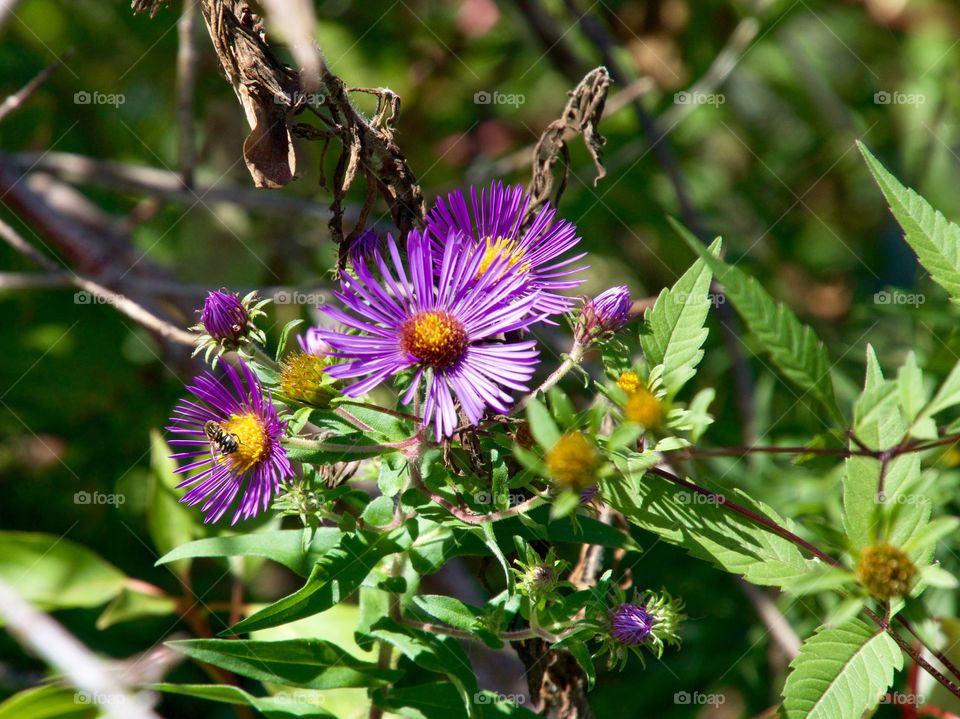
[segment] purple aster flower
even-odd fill
[[[320,337],[320,328],[314,327],[308,329],[304,335],[298,336],[298,341],[302,351],[306,354],[313,355],[319,357],[325,357],[331,352],[331,346]]]
[[[617,607],[611,621],[611,634],[616,641],[625,645],[635,645],[643,643],[651,632],[655,619],[653,615],[647,611],[645,607],[634,603],[623,603]]]
[[[408,405],[424,384],[423,425],[434,424],[436,440],[453,434],[458,424],[455,398],[471,423],[478,423],[486,407],[502,412],[508,411],[513,398],[504,388],[525,391],[538,359],[534,341],[510,342],[491,341],[492,336],[525,328],[539,318],[531,311],[538,298],[536,291],[517,296],[526,280],[521,273],[512,270],[504,257],[494,261],[491,272],[479,273],[483,255],[471,251],[467,240],[453,235],[440,252],[425,236],[413,229],[406,238],[407,270],[392,236],[387,234],[387,258],[377,249],[372,260],[380,279],[376,278],[362,258],[355,267],[356,277],[341,276],[341,290],[332,294],[356,317],[330,305],[319,309],[357,334],[320,329],[318,335],[337,351],[332,356],[351,360],[327,367],[328,374],[336,378],[367,377],[342,390],[348,396],[361,396],[388,378],[411,368],[415,373],[402,401]]]
[[[446,200],[439,198],[427,216],[427,232],[439,247],[452,233],[460,232],[473,241],[475,250],[482,258],[479,268],[480,275],[486,273],[492,263],[498,260],[515,269],[528,280],[522,291],[541,290],[533,311],[547,315],[563,313],[572,307],[573,299],[556,293],[578,286],[583,281],[569,277],[587,268],[582,266],[571,269],[570,265],[584,257],[586,253],[561,258],[581,240],[573,224],[565,220],[553,221],[556,211],[547,204],[539,211],[527,230],[521,230],[520,223],[532,199],[520,187],[494,182],[478,196],[475,188],[471,187],[471,205],[469,209],[463,193],[458,190],[449,194]]]
[[[267,509],[279,483],[292,476],[292,469],[281,442],[286,423],[278,418],[269,393],[265,393],[258,379],[246,365],[240,362],[242,375],[230,366],[225,366],[226,377],[222,381],[207,371],[186,388],[203,404],[184,399],[175,407],[168,431],[183,439],[172,439],[169,444],[192,447],[189,451],[173,454],[173,458],[198,458],[192,462],[176,470],[179,474],[202,468],[199,472],[180,483],[177,487],[192,486],[180,501],[192,506],[202,502],[206,523],[218,522],[239,494],[241,500],[230,524],[252,517]]]
[[[201,316],[201,324],[208,335],[219,342],[237,344],[246,336],[249,330],[250,316],[247,309],[236,294],[222,290],[209,292],[203,306]]]

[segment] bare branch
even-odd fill
[[[37,89],[49,79],[61,63],[59,61],[50,65],[43,70],[20,90],[6,98],[0,105],[0,123],[7,116],[23,105],[33,94]],[[2,0],[0,0],[0,17],[3,13]]]
[[[194,180],[194,167],[196,158],[194,124],[194,102],[197,52],[196,47],[196,24],[198,0],[186,0],[178,24],[178,49],[176,66],[177,74],[178,161],[183,185],[192,189]]]

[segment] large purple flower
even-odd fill
[[[533,308],[534,312],[550,315],[563,313],[571,308],[574,301],[558,292],[576,287],[583,281],[569,277],[587,268],[583,266],[571,268],[585,253],[567,257],[561,257],[581,240],[574,225],[566,220],[553,221],[556,211],[546,204],[524,232],[519,225],[532,199],[518,186],[505,186],[500,182],[494,182],[477,196],[476,188],[470,188],[471,201],[469,209],[463,193],[457,190],[449,194],[446,199],[439,198],[427,216],[427,231],[436,245],[441,246],[452,233],[460,232],[473,241],[475,250],[482,258],[479,269],[480,274],[486,273],[493,262],[500,260],[528,279],[522,291],[539,290],[540,294]]]
[[[226,377],[222,381],[207,371],[186,388],[203,404],[184,399],[175,407],[168,431],[182,438],[171,440],[170,445],[188,446],[194,449],[172,455],[173,458],[198,458],[175,471],[183,473],[202,468],[199,472],[180,483],[177,487],[192,486],[181,500],[192,506],[202,502],[206,523],[218,522],[239,494],[241,500],[230,524],[252,517],[267,509],[279,483],[294,474],[281,442],[286,423],[278,418],[269,393],[265,393],[258,379],[248,367],[240,362],[240,373],[230,366],[225,366]]]
[[[539,297],[536,291],[517,296],[527,280],[503,258],[495,259],[490,272],[480,273],[483,256],[472,249],[465,239],[452,234],[441,251],[415,229],[407,235],[407,271],[392,235],[387,235],[386,259],[378,249],[373,257],[379,280],[361,257],[355,267],[356,277],[341,276],[341,291],[332,294],[358,318],[330,305],[319,309],[358,334],[320,329],[317,334],[337,351],[331,354],[351,361],[327,367],[328,374],[336,378],[367,377],[342,390],[348,396],[361,396],[388,378],[412,367],[416,371],[402,402],[408,405],[425,383],[425,399],[422,409],[424,425],[434,423],[436,439],[453,434],[458,424],[455,398],[471,423],[478,423],[486,407],[502,412],[508,411],[513,398],[503,388],[525,391],[539,355],[534,341],[502,342],[490,340],[494,335],[525,328],[538,319],[532,309]]]

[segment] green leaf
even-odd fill
[[[803,578],[817,564],[811,560],[806,560],[795,545],[753,522],[709,500],[679,486],[657,475],[632,473],[626,460],[615,458],[615,464],[625,474],[600,481],[600,490],[602,498],[636,525],[686,549],[691,555],[711,562],[725,570],[742,576],[754,584],[785,587],[789,590],[792,583]],[[739,492],[733,492],[729,498],[789,530],[792,524],[778,515],[771,509]]]
[[[397,541],[403,533],[398,531],[387,534],[360,532],[354,535],[344,535],[338,544],[317,561],[304,586],[300,589],[243,620],[230,629],[227,633],[241,633],[280,625],[321,612],[346,599],[357,590],[378,561],[388,555],[404,549]]]
[[[478,618],[482,615],[481,610],[470,606],[453,597],[442,595],[417,595],[413,599],[414,604],[431,616],[455,628],[470,631],[474,629]]]
[[[710,308],[709,291],[712,273],[703,260],[697,260],[669,290],[663,289],[657,299],[654,307],[645,313],[646,332],[640,334],[640,341],[648,367],[663,365],[663,381],[670,397],[674,396],[695,373],[696,368],[704,354],[702,347],[709,333],[704,325]],[[718,237],[708,250],[715,255],[719,255],[721,243]],[[682,233],[687,231],[679,227]]]
[[[375,527],[381,527],[387,525],[393,520],[394,512],[394,503],[391,498],[384,496],[379,496],[372,500],[363,511],[362,515],[362,519],[368,524]]]
[[[311,689],[382,686],[397,680],[403,675],[401,671],[378,667],[375,663],[362,661],[332,643],[318,639],[301,639],[282,641],[196,639],[167,642],[169,646],[192,658],[265,683],[274,683]]]
[[[148,685],[148,689],[209,700],[229,704],[253,707],[270,719],[287,719],[291,717],[308,717],[312,719],[338,719],[321,708],[324,698],[322,694],[300,690],[290,694],[279,694],[267,697],[256,697],[237,687],[230,685],[202,684],[182,684],[161,683]]]
[[[0,706],[0,719],[93,719],[99,715],[99,709],[93,704],[89,695],[74,689],[49,685],[24,690],[9,697]]]
[[[830,363],[825,347],[810,327],[803,324],[787,306],[774,300],[756,281],[740,270],[721,261],[688,232],[681,230],[681,235],[712,271],[725,290],[726,295],[743,318],[751,332],[757,336],[775,364],[787,379],[819,402],[841,426],[846,423],[836,401],[830,373]]]
[[[862,143],[858,142],[858,146],[879,187],[885,196],[893,214],[903,229],[907,243],[913,248],[920,262],[934,280],[948,292],[954,301],[960,300],[960,227],[950,222],[917,193],[901,184],[870,152]]]
[[[176,548],[158,560],[157,565],[189,557],[265,557],[282,564],[301,576],[308,577],[316,562],[340,544],[343,534],[338,528],[314,528],[309,549],[303,552],[303,530],[279,530],[201,539]]]
[[[180,481],[174,473],[177,466],[176,460],[170,458],[170,448],[159,431],[153,428],[150,432],[150,443],[151,453],[149,481],[146,502],[147,524],[152,541],[159,554],[164,554],[194,539],[197,525],[196,518],[199,514],[191,511],[179,501],[182,492],[176,489],[176,484]],[[189,573],[190,563],[188,558],[172,563],[172,570],[183,579]]]
[[[525,407],[531,433],[541,447],[548,450],[552,448],[560,438],[560,432],[546,407],[540,402],[535,399],[530,399]]]
[[[857,619],[835,628],[821,628],[802,644],[800,655],[791,662],[791,670],[784,688],[784,708],[788,719],[860,719],[863,713],[876,705],[880,697],[892,683],[894,671],[902,668],[902,655],[895,641],[879,627],[872,627]]]
[[[379,441],[392,442],[408,439],[416,433],[410,421],[367,406],[362,406],[347,399],[340,401],[335,409],[314,411],[311,415],[311,421],[323,429],[330,429],[340,435],[358,431],[365,433]]]
[[[954,406],[960,403],[960,361],[954,367],[937,392],[934,397],[921,413],[922,418],[930,417],[944,410]]]
[[[479,690],[476,678],[469,660],[458,642],[451,637],[434,634],[401,625],[389,617],[384,617],[370,628],[369,634],[375,638],[390,644],[412,661],[429,671],[445,674],[456,688],[468,716],[472,719],[481,715],[474,700]]]
[[[464,719],[467,714],[455,686],[448,682],[438,682],[392,689],[388,692],[378,691],[375,695],[375,700],[381,708],[410,719],[434,719],[438,717],[445,719]],[[525,700],[525,695],[504,695],[481,689],[474,695],[473,701],[479,716],[485,719],[494,719],[500,717],[506,719],[535,719],[540,716],[514,702]]]
[[[0,579],[10,585],[26,600],[44,609],[54,609],[99,606],[110,600],[122,590],[127,580],[124,574],[90,550],[65,538],[49,534],[20,532],[0,532]]]
[[[299,325],[303,323],[303,319],[295,319],[286,323],[282,330],[277,346],[275,357],[275,361],[279,362],[285,351],[290,332]]]
[[[173,615],[178,613],[179,603],[175,598],[160,594],[151,594],[137,591],[130,587],[125,587],[107,606],[96,621],[96,629],[102,630],[122,622],[148,617]]]

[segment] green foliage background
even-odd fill
[[[724,238],[726,258],[757,278],[826,340],[841,406],[849,406],[861,386],[866,342],[872,342],[885,369],[896,369],[911,348],[931,375],[946,376],[960,353],[955,314],[911,254],[853,142],[860,139],[893,173],[950,218],[960,217],[958,103],[960,9],[945,0],[912,0],[896,18],[884,19],[884,2],[776,1],[763,3],[606,0],[590,11],[609,19],[620,44],[616,57],[633,75],[645,67],[661,82],[645,101],[661,120],[679,111],[673,96],[705,73],[743,17],[757,17],[757,38],[739,50],[720,105],[699,105],[682,117],[665,138],[705,227]],[[177,592],[179,579],[165,567],[156,568],[147,515],[151,429],[162,427],[194,364],[161,360],[162,350],[150,336],[106,305],[77,305],[68,289],[0,294],[0,525],[4,530],[47,531],[87,546],[126,573]],[[555,68],[514,4],[404,1],[391,4],[317,0],[317,38],[333,71],[355,86],[390,86],[403,100],[397,138],[429,199],[453,187],[497,177],[527,183],[527,166],[502,173],[501,161],[528,147],[560,111],[571,83]],[[169,168],[176,167],[175,83],[176,9],[134,17],[125,4],[82,0],[24,0],[0,31],[0,95],[12,92],[59,56],[64,64],[24,107],[0,124],[0,153],[71,152],[106,160]],[[754,716],[777,703],[786,668],[738,580],[646,536],[632,572],[645,587],[665,586],[688,601],[683,650],[620,674],[602,674],[591,698],[598,717],[697,717],[698,708],[674,704],[675,692],[725,693],[724,716]],[[575,142],[571,181],[559,211],[578,225],[592,264],[586,294],[623,282],[639,298],[673,284],[694,257],[666,220],[681,214],[674,191],[629,107],[602,121],[608,176],[594,189],[590,160]],[[132,232],[137,247],[189,285],[239,288],[326,283],[334,254],[323,218],[272,215],[201,201],[164,203]],[[739,486],[794,520],[840,514],[838,479],[815,462],[785,473],[783,460],[755,456],[746,461],[716,460],[711,473],[723,491]],[[250,187],[239,151],[247,129],[232,91],[219,75],[209,43],[202,37],[197,92],[198,183]],[[825,429],[826,416],[813,401],[772,371],[743,343],[755,377],[753,434],[764,443],[799,443]],[[164,616],[94,630],[98,609],[76,608],[57,613],[67,627],[98,652],[118,658],[137,654],[178,629]],[[721,332],[712,331],[701,370],[683,395],[711,385],[718,391],[708,443],[737,446],[744,438]],[[44,670],[3,633],[0,637],[0,693],[9,694],[36,682]],[[824,607],[811,600],[780,600],[779,605],[803,638],[821,623]],[[80,189],[119,221],[144,197],[84,184]],[[326,202],[318,183],[316,147],[301,158],[302,177],[281,192]],[[233,716],[229,707],[167,696],[160,708],[165,716]],[[229,582],[215,566],[198,564],[194,588],[216,602],[229,597]],[[267,602],[295,589],[294,578],[274,571],[251,585],[251,595]],[[952,496],[958,485],[957,458],[948,452],[934,494]],[[124,506],[75,504],[77,491],[123,492]],[[123,93],[120,107],[74,104],[75,92]],[[590,67],[600,62],[595,50],[575,27],[564,37]],[[522,105],[475,105],[478,90],[523,95]],[[478,35],[465,17],[476,6],[496,13],[496,23]],[[875,294],[890,289],[924,298],[922,304],[878,304]],[[922,104],[877,104],[877,92],[920,95]],[[5,271],[36,269],[3,245],[0,260]],[[945,614],[956,615],[956,596],[943,590],[933,603]],[[943,542],[946,569],[957,570],[956,537]],[[174,676],[180,682],[204,680],[199,670],[183,663]],[[572,23],[561,2],[547,2],[565,29]],[[299,308],[280,308],[273,335]],[[14,218],[0,197],[0,216]]]

